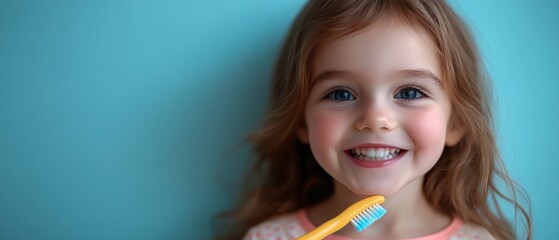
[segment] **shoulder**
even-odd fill
[[[303,210],[299,210],[299,211],[275,217],[271,219],[261,223],[251,228],[244,237],[243,240],[280,240],[294,239],[304,234],[305,232],[298,219],[297,214]]]
[[[463,223],[461,227],[454,233],[451,239],[459,239],[464,240],[469,239],[478,240],[492,240],[496,239],[487,229],[481,226],[471,223]]]

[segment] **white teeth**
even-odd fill
[[[369,148],[371,149],[368,149],[366,153],[368,155],[366,156],[372,158],[375,157],[375,149],[373,148]]]
[[[384,151],[385,153],[384,149],[380,149],[376,151],[376,157],[379,158],[383,158],[384,156]]]
[[[351,150],[351,151],[355,158],[362,160],[369,161],[382,161],[391,159],[399,155],[401,149],[393,148],[377,148],[379,149],[371,148],[356,148]]]

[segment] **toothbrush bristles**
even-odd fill
[[[371,225],[382,217],[386,212],[386,210],[381,206],[377,204],[375,204],[362,212],[352,219],[351,220],[352,225],[355,227],[358,232],[362,231],[366,228]]]

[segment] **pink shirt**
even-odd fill
[[[303,209],[290,214],[279,216],[259,224],[248,231],[243,240],[292,240],[316,228],[306,216],[306,211]],[[408,240],[445,240],[449,239],[454,240],[467,240],[471,239],[478,240],[495,239],[485,228],[475,225],[463,223],[459,218],[454,218],[450,224],[444,229],[436,233],[421,237],[405,239]],[[330,235],[324,239],[327,240],[357,240],[359,239]]]

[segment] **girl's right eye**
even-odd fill
[[[339,89],[337,90],[332,91],[328,94],[323,98],[336,101],[351,101],[355,100],[355,96],[353,96],[351,92],[347,90]]]

